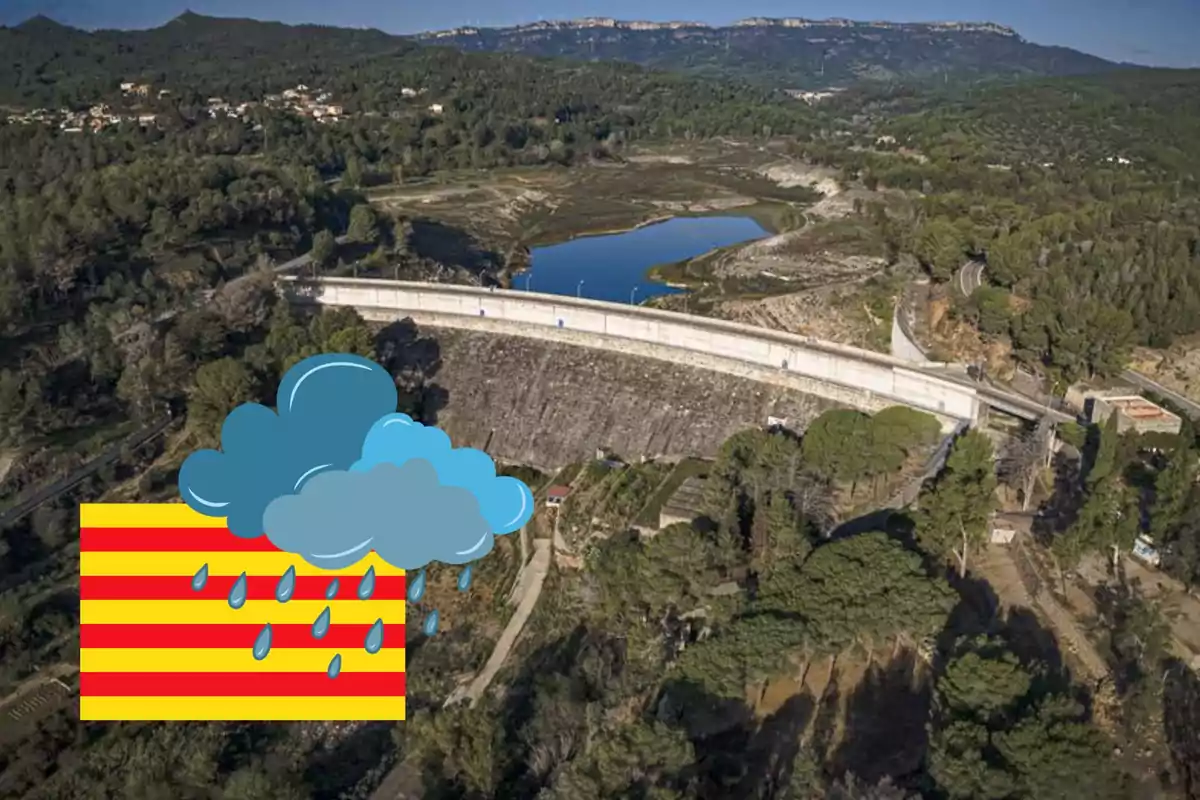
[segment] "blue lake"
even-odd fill
[[[676,218],[622,233],[582,237],[564,243],[532,249],[530,269],[514,277],[514,289],[582,297],[613,302],[640,302],[650,297],[684,291],[647,279],[646,272],[650,267],[694,257],[718,248],[767,236],[767,232],[751,217],[714,217]]]

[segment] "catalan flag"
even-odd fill
[[[326,721],[403,720],[405,709],[405,574],[373,554],[349,568],[324,571],[274,547],[265,536],[249,540],[230,534],[222,519],[201,515],[182,504],[90,504],[81,506],[80,567],[80,716],[82,720],[198,721],[203,720],[322,720]],[[276,586],[289,567],[295,567],[295,590],[287,603],[276,600]],[[383,647],[373,654],[365,649],[366,636],[376,620],[383,620]],[[229,593],[242,572],[247,574],[245,604],[235,609],[229,604]],[[262,660],[255,659],[254,645],[268,622],[271,626],[271,648]],[[376,573],[374,592],[365,601],[358,596],[359,581],[371,566]],[[315,639],[312,625],[327,607],[331,612],[327,634]],[[193,589],[193,576],[207,564],[207,579],[199,590]],[[341,672],[331,679],[328,668],[335,655],[341,656]],[[336,595],[327,598],[336,577]]]

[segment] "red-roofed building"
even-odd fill
[[[556,507],[561,506],[570,493],[570,487],[559,485],[549,487],[547,491],[547,497],[546,504],[550,507]]]

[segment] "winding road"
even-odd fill
[[[1182,409],[1193,419],[1200,419],[1200,404],[1169,388],[1140,373],[1131,370],[1127,370],[1121,374],[1122,379],[1130,382],[1143,391],[1154,393],[1169,400]]]
[[[1149,377],[1133,370],[1125,370],[1120,376],[1122,380],[1129,382],[1143,392],[1150,392],[1165,398],[1181,408],[1194,420],[1200,420],[1200,404],[1181,394],[1161,384]],[[962,264],[955,277],[955,285],[964,296],[969,297],[983,284],[983,276],[987,265],[982,262],[973,260]],[[906,331],[907,338],[912,339],[910,332]]]
[[[983,274],[986,266],[983,262],[975,261],[968,261],[960,267],[956,277],[956,285],[964,296],[969,297],[983,284]]]

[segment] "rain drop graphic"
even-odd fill
[[[432,610],[426,617],[423,624],[423,630],[426,636],[432,636],[436,634],[438,630],[439,618],[439,614],[437,610]]]
[[[205,586],[208,579],[208,571],[209,567],[206,563],[193,576],[191,584],[193,591],[200,592]]]
[[[468,590],[471,584],[472,576],[472,567],[468,563],[461,571],[458,578],[457,585],[460,592],[464,592]]]
[[[337,677],[340,673],[342,666],[342,658],[340,654],[335,654],[331,660],[328,667],[327,672],[328,677],[332,679]]]
[[[415,603],[420,601],[424,594],[426,586],[425,571],[421,570],[416,577],[408,587],[407,596],[409,601]]]
[[[253,655],[256,660],[263,660],[268,654],[270,650],[272,642],[272,630],[271,626],[268,622],[257,636],[253,648]]]
[[[245,604],[247,597],[247,577],[244,571],[237,579],[232,587],[228,596],[228,603],[234,610],[239,609]]]
[[[278,582],[275,591],[276,600],[281,603],[285,603],[290,600],[295,590],[296,580],[295,566],[289,566]]]
[[[324,637],[328,631],[330,626],[330,608],[326,607],[320,614],[312,626],[312,634],[315,639],[320,639]]]
[[[331,581],[326,590],[325,595],[326,599],[331,600],[337,595],[339,588],[339,579],[335,577]]]
[[[371,654],[375,654],[382,648],[384,631],[384,627],[382,619],[378,619],[372,625],[366,637],[364,645],[366,651]]]
[[[376,577],[373,565],[366,572],[360,582],[357,589],[357,595],[359,599],[366,600],[371,597],[375,589]]]

